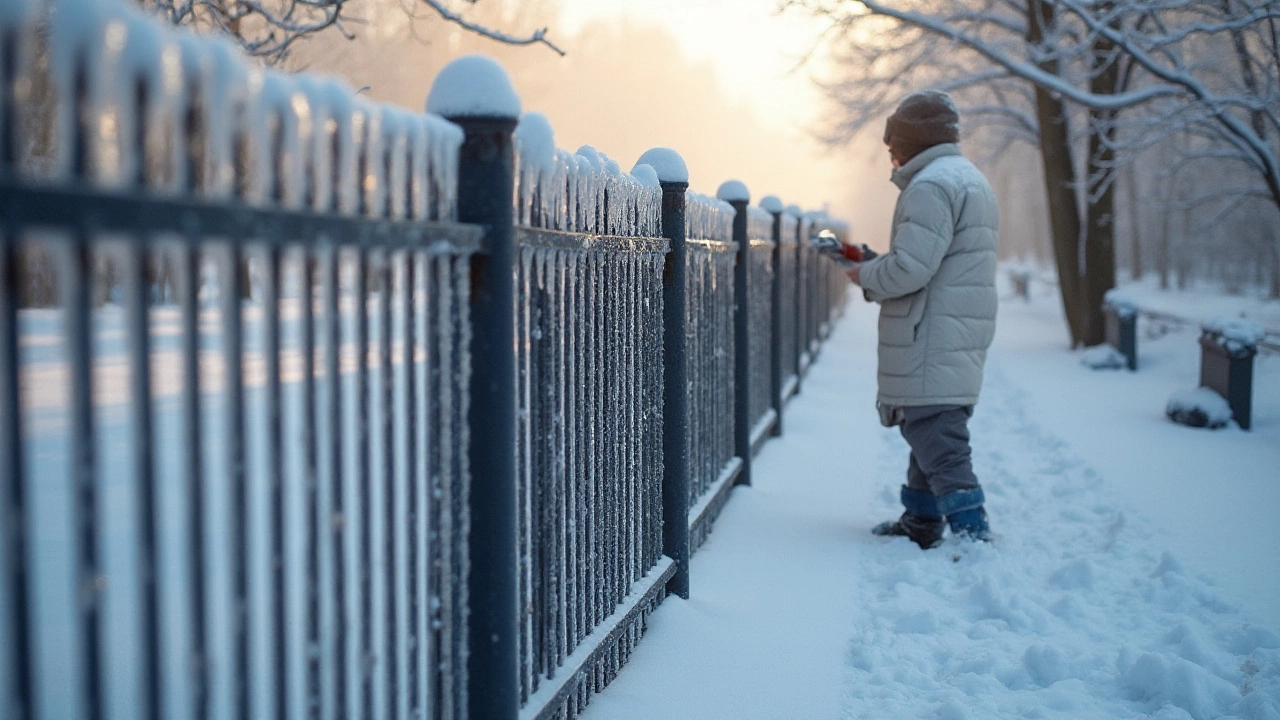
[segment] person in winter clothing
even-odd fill
[[[850,279],[862,287],[867,298],[881,305],[878,328],[878,409],[884,426],[898,426],[911,449],[906,484],[900,492],[905,511],[897,521],[883,523],[872,530],[876,534],[906,536],[925,549],[938,545],[948,524],[953,535],[988,541],[989,529],[982,488],[972,469],[967,423],[979,396],[986,353],[994,336],[997,301],[995,285],[998,218],[997,198],[984,175],[959,152],[959,113],[948,94],[927,90],[908,95],[888,119],[884,137],[894,167],[891,180],[902,190],[895,206],[889,252],[853,265],[848,271]]]

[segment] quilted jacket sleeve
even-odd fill
[[[909,185],[899,199],[899,211],[889,252],[862,265],[859,278],[869,298],[879,302],[907,295],[922,289],[936,273],[952,242],[954,231],[954,222],[949,198],[945,190],[931,181]]]

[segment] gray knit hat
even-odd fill
[[[959,116],[956,106],[949,95],[942,91],[927,90],[913,93],[903,99],[896,110],[887,120],[884,138],[885,143],[904,147],[925,148],[940,144],[959,142]]]

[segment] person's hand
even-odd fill
[[[864,243],[859,245],[841,245],[841,253],[844,258],[860,263],[870,260],[878,256],[876,252],[872,250]]]
[[[860,285],[860,264],[856,264],[846,271],[846,274],[850,281],[856,284]]]
[[[864,261],[864,255],[862,247],[855,245],[850,245],[842,244],[840,250],[843,257],[856,263],[860,263]]]

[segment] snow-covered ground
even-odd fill
[[[1033,301],[1004,300],[982,399],[972,422],[976,470],[985,483],[996,542],[993,546],[951,545],[925,553],[903,539],[883,540],[867,533],[872,524],[895,515],[907,449],[897,432],[879,427],[874,410],[874,308],[855,298],[785,418],[785,436],[766,445],[753,470],[754,487],[736,490],[707,544],[692,560],[692,599],[669,598],[652,617],[648,634],[619,678],[590,704],[586,720],[862,718],[1042,718],[1279,719],[1280,698],[1280,357],[1259,357],[1255,373],[1253,429],[1198,430],[1172,424],[1162,414],[1169,397],[1198,383],[1198,328],[1139,327],[1140,371],[1089,371],[1066,347],[1058,301],[1050,288],[1033,286]],[[1133,288],[1141,303],[1194,318],[1220,313],[1280,317],[1278,304],[1195,294],[1163,294],[1144,286]]]

